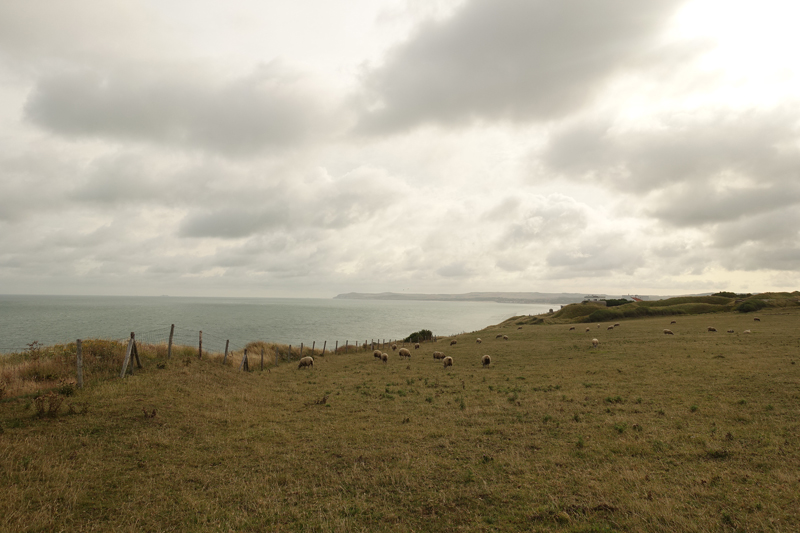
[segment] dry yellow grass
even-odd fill
[[[144,369],[131,377],[96,380],[66,399],[58,417],[38,416],[31,396],[11,397],[0,403],[0,530],[234,531],[800,531],[797,497],[800,492],[800,383],[798,311],[789,309],[760,312],[759,324],[751,316],[727,313],[692,316],[623,320],[618,328],[568,331],[569,325],[504,325],[461,336],[453,347],[444,339],[412,352],[410,362],[391,352],[388,365],[373,359],[372,351],[316,357],[314,368],[298,370],[296,362],[249,373],[238,372],[239,354],[225,367],[219,357],[177,356],[158,369],[159,354],[147,352]],[[455,365],[447,370],[431,356],[435,349],[454,357]],[[482,354],[493,356],[490,368],[480,368]],[[592,336],[601,340],[599,349],[591,349]]]

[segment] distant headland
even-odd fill
[[[426,301],[487,301],[499,303],[544,304],[563,304],[578,303],[587,298],[586,293],[553,293],[531,292],[473,292],[458,294],[420,294],[387,292],[379,293],[359,293],[352,292],[338,295],[333,299],[380,300],[403,300]],[[593,298],[606,298],[612,296],[600,295],[594,295]],[[650,295],[649,299],[659,299]]]

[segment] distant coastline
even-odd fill
[[[483,301],[501,303],[540,304],[562,304],[579,303],[587,296],[583,293],[551,293],[529,292],[474,292],[458,294],[412,294],[387,292],[379,293],[361,293],[351,292],[337,295],[333,299],[374,300],[400,300],[423,301]]]

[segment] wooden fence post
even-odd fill
[[[170,330],[168,345],[168,359],[172,358],[171,357],[171,352],[173,343],[173,339],[175,326],[176,325],[172,324]]]
[[[83,388],[83,371],[82,348],[82,343],[81,339],[77,339],[76,342],[77,369],[77,374],[76,378],[77,382],[77,388]]]
[[[126,374],[131,355],[134,342],[134,335],[132,332],[126,351],[125,357],[123,363],[122,370],[119,378],[124,378]],[[132,367],[131,370],[133,372]]]
[[[198,357],[199,359],[202,358],[202,331],[199,331],[199,346]]]
[[[338,354],[338,339],[335,344],[335,347],[334,354]]]
[[[303,343],[301,342],[299,357],[302,358],[303,350]]]
[[[261,371],[263,371],[264,365],[264,349],[262,346],[261,351],[261,361],[260,368],[261,366]]]
[[[327,341],[324,341],[324,343],[321,355],[322,356],[324,357]]]
[[[135,358],[137,368],[141,369],[142,368],[143,368],[140,360],[139,357],[137,346],[135,339],[135,336],[133,332],[131,332],[131,337],[133,341],[133,351],[132,349],[133,356],[134,360]],[[133,368],[133,360],[132,358],[131,364],[131,368]]]
[[[346,340],[345,351],[345,353],[348,353],[349,344],[349,340]]]
[[[313,341],[312,344],[312,355],[313,357],[315,346],[315,341]]]
[[[249,370],[249,366],[247,354],[247,350],[245,347],[242,360],[240,364],[240,369],[238,370]]]
[[[289,345],[289,348],[287,354],[287,362],[289,362],[291,357],[291,345]]]
[[[225,350],[223,362],[223,365],[226,364],[227,356],[228,358],[229,346],[229,340],[226,340]]]

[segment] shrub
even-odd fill
[[[414,343],[432,340],[433,335],[431,331],[426,329],[421,330],[413,333],[404,339],[404,342],[410,342]]]
[[[747,313],[757,311],[767,306],[767,303],[762,300],[756,299],[750,299],[742,303],[738,306],[737,310],[742,313]]]

